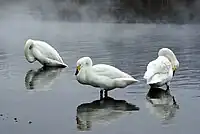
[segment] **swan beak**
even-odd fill
[[[75,76],[76,74],[77,76],[80,70],[80,66],[79,64],[76,68]]]
[[[175,75],[175,71],[173,71],[173,77]]]
[[[173,77],[175,75],[176,67],[175,66],[172,68],[173,72]]]
[[[175,71],[176,69],[175,65],[174,67],[173,65],[172,70]]]

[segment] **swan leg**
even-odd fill
[[[175,71],[173,71],[173,77],[175,75]]]
[[[108,97],[108,90],[104,90],[104,97]]]
[[[173,104],[176,105],[177,105],[176,101],[174,96],[172,97],[173,101]]]
[[[179,109],[179,106],[176,101],[174,96],[172,97],[173,101],[173,105],[178,109]]]
[[[103,89],[101,89],[100,92],[100,100],[104,99],[103,98]]]
[[[167,94],[170,94],[170,91],[168,87],[165,91]]]
[[[166,87],[167,87],[166,91],[169,91],[169,86],[166,82]]]

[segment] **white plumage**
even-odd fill
[[[91,58],[87,57],[83,57],[77,61],[77,65],[76,76],[77,80],[82,84],[90,85],[94,87],[98,87],[107,91],[116,88],[125,88],[125,87],[134,83],[138,81],[128,74],[123,72],[118,69],[114,67],[109,65],[103,64],[92,65],[92,61]]]
[[[166,48],[161,48],[158,53],[158,57],[157,59],[152,61],[147,65],[147,69],[144,75],[144,79],[146,79],[147,83],[147,84],[151,85],[164,86],[162,85],[167,84],[172,80],[173,76],[173,71],[174,71],[179,67],[179,63],[174,54],[170,49]]]
[[[25,44],[24,51],[25,56],[28,62],[32,63],[37,60],[38,61],[43,65],[45,66],[62,67],[67,67],[67,66],[63,61],[62,59],[56,50],[51,46],[45,42],[43,41],[28,39]]]
[[[145,73],[144,77],[147,81],[147,84],[156,84],[161,86],[168,82],[169,80],[170,82],[173,76],[173,73],[172,66],[170,62],[167,58],[163,56],[159,56],[157,59],[150,62],[147,67],[147,71]]]

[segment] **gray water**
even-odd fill
[[[104,133],[112,134],[133,133],[142,134],[147,133],[178,134],[199,133],[200,130],[199,125],[200,120],[199,115],[200,110],[199,105],[200,89],[199,91],[200,77],[199,73],[200,57],[200,25],[182,25],[160,24],[114,24],[92,23],[71,23],[52,21],[27,21],[21,20],[9,21],[9,19],[3,19],[0,23],[0,86],[1,84],[0,92],[0,134],[37,134],[78,133],[82,131],[86,131],[86,133]],[[143,75],[145,71],[147,63],[156,58],[158,50],[163,47],[168,47],[174,51],[180,63],[180,67],[177,71],[170,85],[171,96],[175,97],[178,108],[172,106],[161,108],[160,112],[152,109],[152,105],[146,98],[149,88],[143,79]],[[83,86],[76,81],[74,73],[75,73],[76,61],[83,56],[90,56],[95,64],[102,63],[112,65],[134,76],[134,77],[141,81],[124,89],[117,89],[109,92],[110,99],[103,102],[99,102],[99,90],[90,86]],[[25,59],[23,51],[24,43],[29,38],[43,40],[47,42],[57,49],[63,59],[69,66],[69,68],[50,70],[41,70],[41,65],[37,62],[30,64]]]

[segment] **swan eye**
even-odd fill
[[[32,45],[29,47],[30,51],[33,47],[33,45]]]

